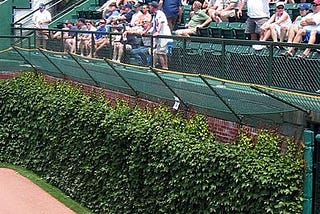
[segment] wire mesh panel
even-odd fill
[[[316,59],[303,59],[291,57],[288,58],[284,57],[275,57],[272,64],[273,65],[272,70],[273,68],[272,77],[272,85],[278,87],[291,89],[304,91],[311,92],[317,92],[320,88],[320,81],[319,77],[320,73],[320,60]]]
[[[238,118],[247,115],[268,115],[294,111],[298,109],[305,111],[309,110],[319,112],[320,106],[320,96],[314,91],[318,89],[319,84],[317,67],[319,66],[317,59],[303,59],[280,57],[269,58],[266,51],[256,53],[250,46],[215,44],[203,44],[195,42],[191,44],[182,44],[181,48],[185,46],[197,53],[192,59],[186,60],[185,53],[181,52],[180,62],[185,63],[190,72],[179,72],[160,70],[153,68],[141,67],[99,59],[87,58],[72,54],[44,50],[15,48],[1,52],[1,67],[8,61],[17,62],[21,64],[27,63],[38,70],[50,75],[60,77],[66,77],[76,81],[119,91],[126,93],[131,92],[152,98],[160,98],[174,103],[176,96],[183,103],[205,111],[210,110],[217,112],[230,114]],[[314,94],[299,93],[288,90],[282,90],[271,88],[270,86],[304,90],[305,92],[310,90]],[[263,88],[260,90],[253,88],[251,83],[264,83],[265,86],[259,85],[254,87]],[[219,77],[226,77],[223,79],[214,77],[215,75]],[[272,73],[267,72],[272,67]],[[234,81],[240,79],[243,83]],[[272,59],[273,65],[268,64]],[[204,77],[201,73],[209,74]],[[25,70],[24,67],[18,70]]]
[[[268,56],[263,56],[252,54],[230,53],[227,62],[225,74],[225,78],[231,80],[249,83],[255,83],[259,82],[261,84],[268,85],[268,75],[269,77],[268,68]]]
[[[306,94],[294,92],[287,91],[279,89],[265,87],[263,86],[256,87],[267,94],[270,94],[278,99],[286,102],[292,104],[290,105],[295,106],[302,109],[302,110],[309,111],[307,110],[312,111],[320,113],[320,96],[310,94]]]

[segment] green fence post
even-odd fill
[[[304,152],[304,158],[306,163],[306,167],[304,179],[304,185],[303,204],[303,214],[311,214],[312,212],[312,208],[313,178],[313,161],[314,141],[314,132],[309,130],[305,130],[304,133],[304,143],[305,147]]]

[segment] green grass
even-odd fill
[[[0,168],[8,168],[14,170],[20,174],[21,175],[29,179],[34,183],[59,201],[72,210],[77,213],[82,214],[88,214],[92,213],[91,211],[84,207],[67,196],[60,190],[53,186],[47,183],[42,179],[32,172],[24,168],[17,166],[9,164],[4,163],[0,163]]]

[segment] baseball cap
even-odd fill
[[[284,2],[277,2],[276,5],[276,7],[280,6],[284,6],[285,5]]]
[[[66,24],[72,24],[74,23],[70,20],[66,20],[65,23]]]
[[[79,18],[78,21],[84,23],[86,22],[85,18]]]
[[[41,9],[45,8],[45,4],[44,3],[40,3],[39,6],[40,10]]]
[[[103,19],[102,19],[98,22],[101,23],[105,23],[107,22]]]
[[[135,8],[137,8],[141,6],[140,3],[137,3],[132,6]]]
[[[130,4],[126,4],[125,3],[124,8],[127,8],[132,9],[132,5]]]
[[[109,4],[109,7],[116,6],[117,6],[115,2],[113,2]]]
[[[302,10],[309,10],[310,9],[309,4],[303,3],[299,5],[299,9]]]
[[[151,1],[153,2],[149,3],[149,5],[155,7],[153,8],[158,8],[159,6],[159,4],[155,1]]]

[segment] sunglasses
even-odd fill
[[[282,6],[278,6],[277,9],[284,9],[284,7]]]
[[[313,7],[319,6],[320,4],[312,4]]]

